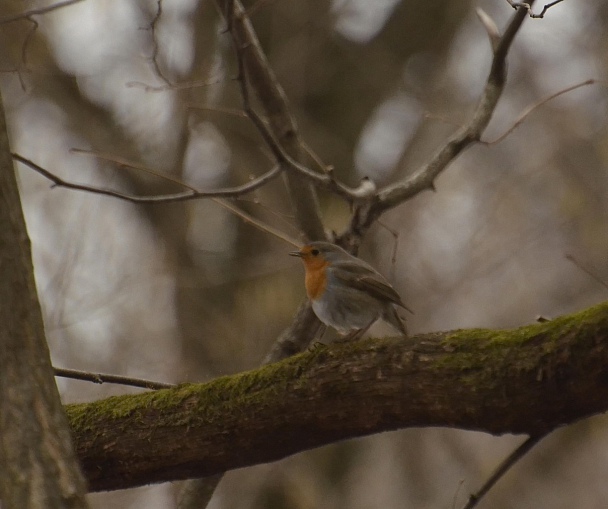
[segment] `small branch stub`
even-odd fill
[[[497,48],[500,41],[500,35],[499,30],[493,19],[481,8],[477,8],[476,13],[478,17],[483,25],[488,35],[493,52],[495,52]]]

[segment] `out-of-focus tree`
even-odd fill
[[[8,131],[0,97],[0,279],[2,283],[0,290],[0,343],[2,347],[0,354],[0,466],[3,473],[0,483],[0,499],[2,506],[8,509],[36,509],[44,507],[51,509],[80,508],[86,507],[84,478],[80,470],[72,443],[69,425],[55,383],[49,353],[44,334],[41,309],[37,298],[30,244],[28,238],[10,151]]]

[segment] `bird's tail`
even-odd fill
[[[388,306],[383,315],[383,319],[399,332],[405,337],[407,338],[408,336],[405,320],[400,317],[397,312],[393,305]]]

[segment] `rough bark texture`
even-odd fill
[[[3,508],[27,509],[32,508],[48,509],[86,507],[84,496],[85,484],[74,455],[68,424],[55,383],[44,333],[41,313],[36,293],[30,247],[19,197],[16,179],[10,154],[6,125],[0,96],[0,344],[0,495]]]
[[[608,304],[603,304],[577,314],[512,330],[499,331],[476,329],[430,334],[408,339],[377,339],[325,346],[260,369],[195,385],[184,385],[174,389],[133,396],[116,397],[94,403],[69,406],[68,412],[75,434],[78,453],[92,490],[120,489],[153,482],[207,476],[235,468],[275,460],[300,451],[344,439],[407,427],[446,426],[499,434],[508,433],[543,434],[555,428],[608,409]]]

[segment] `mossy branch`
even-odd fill
[[[81,462],[93,491],[127,488],[149,483],[208,476],[236,468],[276,460],[298,452],[340,440],[406,427],[441,426],[483,431],[494,434],[518,433],[536,436],[608,409],[608,302],[578,313],[542,323],[509,330],[473,329],[422,335],[407,340],[384,338],[321,347],[257,370],[221,378],[205,384],[189,384],[166,390],[112,398],[88,404],[67,406]]]

